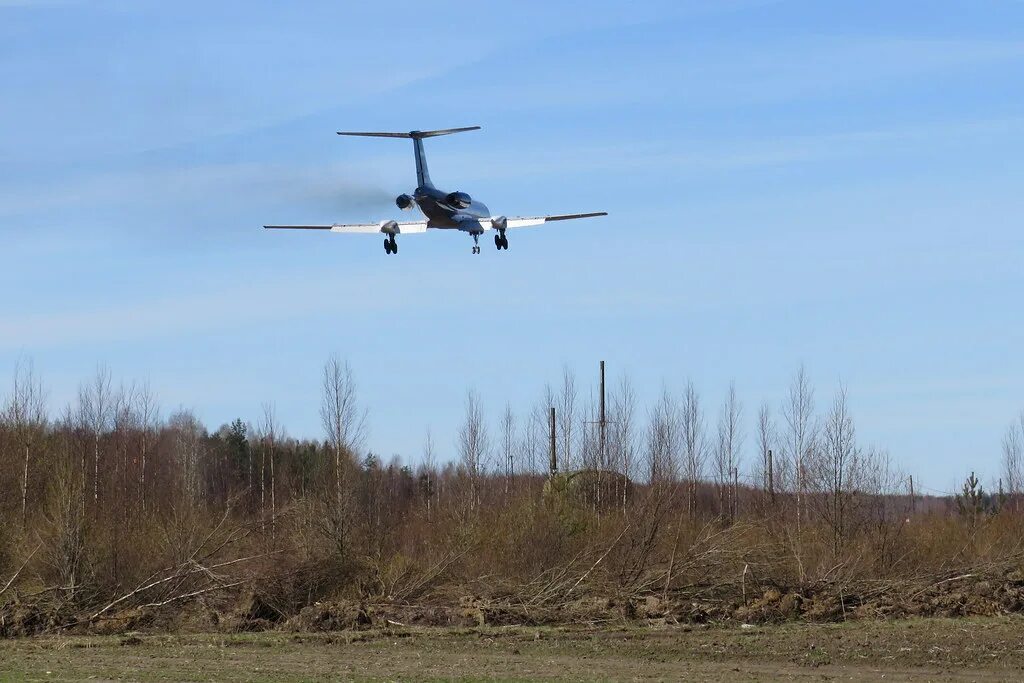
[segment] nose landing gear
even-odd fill
[[[473,233],[472,236],[474,240],[474,245],[472,249],[473,254],[480,254],[479,239],[480,233]]]
[[[398,245],[395,239],[394,234],[384,239],[384,249],[387,254],[398,254]]]

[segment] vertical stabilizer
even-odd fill
[[[432,188],[434,187],[431,181],[421,137],[414,136],[413,140],[415,155],[417,178],[417,187],[427,187]]]

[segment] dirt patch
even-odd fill
[[[1019,680],[1024,664],[1019,618],[985,618],[847,622],[843,624],[786,623],[769,626],[629,626],[571,627],[375,628],[349,634],[218,633],[151,637],[69,636],[0,640],[0,680],[50,679],[65,680],[91,679],[261,681],[300,680],[538,680],[699,680],[729,682],[755,680],[841,681],[858,680],[935,681],[939,682]]]

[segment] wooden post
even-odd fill
[[[914,514],[916,507],[915,495],[914,486],[913,476],[911,474],[909,477],[910,500],[911,506],[911,514]]]
[[[733,489],[731,517],[734,521],[738,513],[738,497],[739,493],[738,474],[738,467],[733,467]]]
[[[557,441],[556,418],[556,412],[554,407],[551,407],[549,421],[550,433],[549,470],[550,476],[556,475],[558,471],[557,462]]]
[[[602,468],[606,466],[606,427],[607,423],[606,416],[606,401],[605,362],[603,359],[600,363],[600,391],[599,436],[599,452],[601,460],[600,467]]]
[[[775,497],[773,477],[773,454],[771,448],[767,452],[767,486],[770,499],[774,504]]]

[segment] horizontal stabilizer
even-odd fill
[[[421,139],[475,130],[479,130],[480,126],[467,127],[428,131],[412,131],[407,133],[391,132],[352,132],[338,131],[336,134],[346,136],[377,137],[394,138]]]

